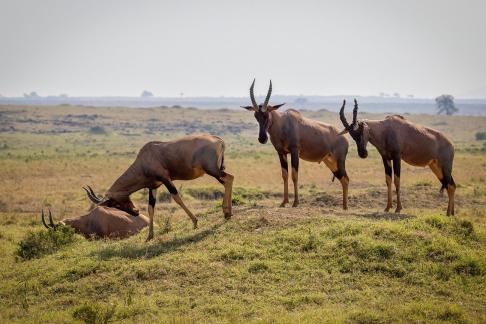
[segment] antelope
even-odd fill
[[[392,161],[397,200],[396,213],[400,212],[402,208],[400,197],[400,182],[401,160],[413,166],[423,167],[428,166],[440,181],[442,185],[440,192],[447,190],[449,200],[447,211],[447,216],[454,215],[454,197],[456,186],[452,174],[452,170],[454,154],[454,148],[452,142],[439,131],[420,125],[412,123],[399,115],[388,116],[383,120],[357,120],[358,104],[355,98],[352,123],[348,124],[344,112],[346,101],[344,100],[340,112],[340,118],[344,128],[341,134],[349,133],[357,145],[358,155],[362,158],[368,157],[367,146],[368,141],[376,147],[382,158],[385,170],[388,191],[386,213],[392,208]]]
[[[255,79],[250,88],[250,98],[253,105],[241,107],[249,111],[253,111],[259,126],[259,132],[258,141],[264,145],[268,140],[267,132],[270,136],[270,139],[279,157],[284,188],[284,197],[280,207],[285,207],[289,203],[288,192],[288,163],[287,156],[290,152],[291,159],[292,177],[294,188],[294,199],[292,207],[299,206],[298,181],[299,158],[311,162],[324,162],[334,175],[342,184],[342,203],[343,209],[347,209],[349,179],[345,167],[345,162],[348,150],[348,142],[346,138],[340,135],[338,129],[325,123],[305,118],[297,110],[289,109],[284,112],[276,111],[285,104],[269,105],[272,89],[271,80],[264,104],[257,104],[254,94]]]
[[[157,190],[162,184],[166,187],[174,201],[182,208],[192,221],[193,227],[197,229],[197,219],[185,205],[173,183],[174,180],[192,180],[208,174],[224,185],[223,211],[225,219],[229,219],[232,215],[232,200],[231,195],[234,176],[225,172],[224,159],[225,144],[221,138],[207,134],[189,136],[176,140],[165,142],[155,141],[145,144],[139,152],[135,160],[129,168],[116,180],[103,197],[97,196],[91,187],[84,188],[92,202],[99,206],[106,206],[118,208],[136,217],[139,213],[130,199],[131,194],[143,188],[149,188],[148,211],[150,220],[147,241],[153,239],[153,222]]]
[[[99,206],[92,210],[87,214],[78,217],[63,219],[58,223],[54,223],[50,207],[48,213],[49,224],[45,219],[44,210],[42,210],[41,219],[44,226],[50,230],[56,230],[59,225],[67,225],[72,227],[76,233],[81,234],[87,238],[95,237],[102,238],[125,238],[136,234],[149,224],[149,220],[146,216],[142,215],[135,217],[123,211],[114,208]]]

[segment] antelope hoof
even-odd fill
[[[196,219],[194,222],[193,220],[193,229],[197,229],[198,228],[198,224],[196,223],[198,223]]]
[[[146,241],[147,242],[153,239],[154,235],[152,231],[151,234],[150,232],[147,238]]]
[[[403,209],[401,207],[397,207],[395,211],[395,213],[401,213],[399,212]]]
[[[288,201],[283,201],[280,205],[279,207],[285,207],[288,203]]]
[[[291,206],[294,207],[298,207],[299,203],[298,201],[294,201],[293,205]]]
[[[388,213],[391,207],[392,206],[387,206],[384,210],[384,212]]]
[[[224,214],[224,218],[227,220],[229,220],[231,218],[232,214],[231,212],[225,212]]]

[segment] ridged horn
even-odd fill
[[[354,103],[353,116],[353,120],[352,125],[355,126],[356,126],[357,118],[358,108],[358,104],[356,99],[354,99]]]
[[[347,100],[343,100],[343,102],[342,106],[340,110],[340,119],[342,123],[345,128],[345,129],[349,129],[349,125],[346,119],[344,112],[346,101]]]
[[[268,106],[269,101],[271,96],[272,90],[272,81],[270,80],[269,88],[263,105],[262,107],[262,111],[266,111]]]
[[[250,88],[250,96],[252,104],[256,112],[257,111],[259,110],[259,107],[257,103],[254,95],[254,91],[255,79],[254,79]]]
[[[92,188],[88,185],[85,187],[82,188],[86,191],[88,197],[93,203],[98,204],[102,202],[103,200],[103,199],[97,196],[94,192]]]
[[[44,210],[42,208],[41,219],[43,224],[47,229],[51,229],[50,228],[47,224],[45,220]]]

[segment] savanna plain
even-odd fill
[[[233,110],[203,110],[177,107],[143,108],[53,106],[46,107],[0,106],[0,322],[77,322],[96,323],[119,322],[353,322],[358,323],[403,322],[486,322],[486,142],[475,135],[486,130],[486,117],[410,115],[404,117],[444,132],[455,144],[454,177],[458,186],[456,193],[456,216],[446,217],[447,197],[439,194],[440,183],[428,168],[415,168],[402,163],[402,214],[385,213],[386,189],[383,166],[378,152],[370,146],[368,159],[359,159],[352,139],[346,165],[350,181],[349,211],[341,209],[341,185],[323,164],[301,162],[299,178],[301,199],[299,208],[280,208],[283,188],[278,157],[271,144],[262,145],[257,142],[258,125],[251,113]],[[161,187],[155,214],[155,239],[145,243],[147,230],[126,240],[88,240],[65,229],[48,232],[40,222],[40,209],[50,207],[55,220],[87,213],[91,206],[81,186],[89,184],[100,194],[128,167],[143,144],[149,141],[174,139],[183,135],[204,132],[221,136],[226,141],[225,170],[234,175],[233,216],[229,221],[224,220],[221,208],[223,187],[209,176],[188,182],[175,182],[186,204],[199,218],[199,228],[194,230],[189,219]],[[338,114],[322,110],[303,115],[340,127]],[[142,190],[133,195],[134,204],[146,215],[147,192]],[[379,119],[386,115],[362,113],[358,118]]]

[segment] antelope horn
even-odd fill
[[[102,199],[97,196],[94,192],[92,188],[88,185],[87,188],[85,187],[82,188],[86,191],[88,197],[93,203],[98,204],[102,202]]]
[[[266,111],[268,106],[269,101],[271,96],[272,90],[272,82],[270,79],[270,83],[266,98],[265,99],[264,103],[262,107],[262,111]]]
[[[51,211],[49,207],[48,210],[49,213],[48,214],[50,224],[49,225],[54,229],[56,229],[57,225],[58,224],[54,224]]]
[[[257,111],[259,110],[259,107],[255,99],[254,94],[254,89],[255,79],[254,79],[250,88],[250,96],[252,103],[253,106],[256,112]]]
[[[353,120],[352,125],[355,126],[356,126],[357,118],[358,108],[358,104],[356,99],[354,99],[354,103],[353,116]]]
[[[45,220],[44,210],[42,209],[41,219],[44,226],[48,229],[50,229],[50,228],[47,224]]]
[[[344,112],[345,104],[346,104],[346,100],[343,100],[343,104],[340,110],[340,119],[342,123],[345,128],[345,129],[349,129],[349,125],[346,119]]]

